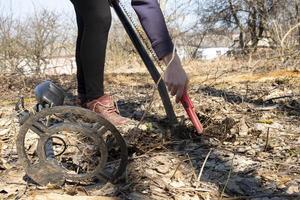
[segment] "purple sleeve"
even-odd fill
[[[173,50],[174,45],[173,44],[166,25],[164,17],[160,8],[160,6],[157,0],[132,0],[131,3],[133,8],[137,14],[142,26],[151,42],[153,48],[155,52],[159,59],[161,59],[165,56],[172,52]]]

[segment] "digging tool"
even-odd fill
[[[192,101],[191,100],[187,92],[187,90],[185,90],[182,97],[180,101],[182,104],[187,113],[187,114],[192,122],[198,134],[201,134],[203,131],[203,127],[196,113],[196,111]]]

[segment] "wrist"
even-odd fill
[[[180,58],[179,57],[175,51],[175,55],[172,54],[174,53],[171,53],[169,54],[164,57],[163,58],[163,62],[164,60],[165,65],[170,66],[176,65],[178,67],[182,67],[181,64]]]
[[[173,53],[170,53],[165,56],[163,58],[164,63],[167,64],[170,62],[173,56]]]

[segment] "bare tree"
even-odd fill
[[[12,14],[5,16],[0,16],[0,47],[1,45],[0,52],[0,63],[2,70],[7,71],[14,72],[19,71],[17,72],[22,72],[22,69],[21,64],[22,64],[24,60],[23,55],[23,51],[20,47],[19,45],[22,38],[21,24],[13,18]]]
[[[59,16],[51,11],[44,10],[35,13],[31,18],[30,16],[25,27],[24,28],[24,32],[25,38],[22,42],[22,47],[26,56],[27,63],[31,70],[36,74],[41,73],[46,67],[50,60],[64,45],[65,35],[61,26],[59,22]]]
[[[207,1],[207,4],[201,9],[202,15],[201,20],[203,24],[212,24],[216,30],[224,29],[225,30],[230,30],[234,33],[239,33],[239,38],[238,40],[240,49],[250,48],[255,49],[257,46],[259,40],[265,37],[269,37],[275,42],[277,41],[275,32],[276,30],[272,29],[272,23],[275,21],[284,30],[288,30],[288,27],[299,21],[299,2],[296,0],[289,0],[285,1],[281,0],[217,0],[213,1]]]

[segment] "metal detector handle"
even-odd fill
[[[199,134],[203,133],[203,127],[196,113],[195,107],[194,106],[188,94],[186,88],[185,90],[182,97],[180,101],[182,104],[194,126],[197,131],[198,135]]]

